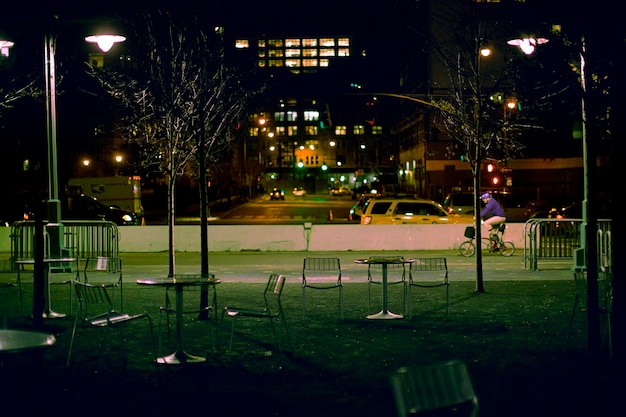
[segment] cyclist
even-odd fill
[[[486,192],[481,195],[482,202],[485,203],[485,207],[481,210],[480,215],[484,225],[490,227],[489,232],[490,239],[495,235],[500,224],[505,223],[506,219],[504,210],[497,200],[493,198],[489,192]]]

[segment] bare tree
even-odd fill
[[[480,212],[481,168],[486,159],[505,162],[509,155],[514,155],[521,149],[516,129],[512,129],[512,120],[503,117],[504,99],[515,94],[509,57],[506,50],[511,48],[503,44],[504,36],[499,32],[502,25],[484,19],[469,2],[451,1],[432,12],[432,25],[428,40],[431,53],[435,58],[432,64],[435,69],[431,74],[431,84],[440,87],[431,92],[437,113],[436,124],[450,138],[449,154],[461,157],[469,164],[473,180],[475,221],[477,292],[484,292],[481,246],[482,241]],[[481,51],[498,52],[487,59]]]
[[[230,136],[228,132],[252,93],[244,86],[241,73],[224,65],[222,50],[222,36],[221,31],[206,27],[192,8],[181,8],[175,12],[160,9],[153,12],[144,12],[136,29],[136,44],[139,51],[145,51],[146,56],[138,60],[137,70],[121,73],[104,72],[94,68],[92,73],[98,77],[111,95],[122,103],[125,113],[121,127],[124,137],[140,151],[139,160],[144,172],[155,172],[164,176],[167,183],[167,203],[169,238],[169,276],[175,275],[175,241],[174,237],[176,180],[186,174],[197,174],[201,181],[202,240],[206,246],[206,163],[220,155],[220,151],[229,146]]]

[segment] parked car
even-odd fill
[[[305,196],[306,194],[306,192],[303,187],[297,187],[293,189],[292,193],[293,195],[298,197]]]
[[[365,225],[374,224],[473,224],[474,220],[472,215],[450,214],[444,209],[442,205],[434,201],[429,200],[406,198],[382,198],[370,199],[365,205],[364,212],[361,218],[361,224]]]
[[[270,200],[283,200],[285,199],[284,190],[282,189],[276,188],[274,188],[269,192]]]
[[[137,214],[120,208],[115,206],[110,206],[103,204],[94,197],[82,194],[68,196],[66,206],[62,206],[62,218],[70,220],[102,220],[114,222],[119,226],[124,225],[139,225],[140,221]]]
[[[351,207],[350,212],[351,219],[355,221],[360,221],[363,214],[364,210],[366,204],[370,199],[380,197],[381,195],[375,191],[367,193],[362,193],[355,204]]]

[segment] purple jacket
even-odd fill
[[[482,209],[480,213],[480,217],[487,217],[487,218],[495,216],[506,217],[503,209],[495,198],[490,198],[483,209]]]

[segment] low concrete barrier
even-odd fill
[[[325,251],[402,250],[448,250],[457,249],[464,238],[465,225],[362,225],[358,224],[318,225],[306,223],[300,225],[208,225],[208,244],[210,252],[265,251]],[[119,228],[120,237],[119,252],[159,252],[168,250],[168,226],[124,226]],[[198,225],[179,225],[174,228],[175,250],[185,252],[200,252],[200,231]],[[509,223],[504,238],[513,242],[521,255],[524,243],[524,223]],[[2,227],[0,231],[0,253],[11,253],[10,227]]]

